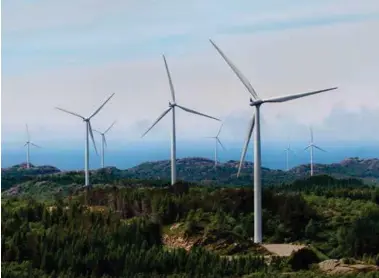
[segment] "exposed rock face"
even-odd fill
[[[20,185],[16,185],[7,190],[2,192],[2,196],[15,196],[19,194],[20,190]]]
[[[183,248],[187,251],[188,251],[196,244],[197,240],[193,239],[186,239],[183,237],[179,235],[169,235],[165,234],[162,239],[163,243],[167,246],[171,248]],[[170,232],[171,231],[178,229],[181,225],[182,227],[182,223],[175,223],[177,224],[173,224],[170,228]]]
[[[329,274],[351,274],[363,272],[379,271],[379,267],[374,265],[369,265],[361,263],[355,264],[345,264],[340,260],[327,260],[319,263],[319,268],[323,271]]]
[[[182,237],[174,237],[166,235],[164,235],[162,239],[163,243],[169,247],[174,248],[183,248],[187,251],[188,251],[194,246],[195,242],[196,241],[187,240]]]

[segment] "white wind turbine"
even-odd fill
[[[310,143],[304,150],[310,149],[310,161],[311,175],[312,177],[314,173],[313,164],[313,148],[315,148],[321,151],[326,152],[325,150],[321,148],[314,144],[313,137],[313,131],[311,127],[310,128]]]
[[[292,100],[303,97],[312,95],[331,90],[337,89],[337,87],[321,90],[291,95],[261,99],[256,92],[250,83],[211,39],[210,41],[217,51],[231,68],[250,93],[253,98],[250,98],[250,105],[256,108],[250,123],[247,136],[242,154],[237,176],[239,176],[244,159],[246,155],[247,148],[256,122],[254,146],[254,243],[262,243],[262,210],[261,197],[262,193],[261,182],[261,151],[260,128],[260,106],[264,103],[279,103]]]
[[[289,143],[288,146],[288,147],[284,149],[284,151],[286,154],[286,171],[289,171],[289,154],[290,152],[294,154],[294,152],[291,148]]]
[[[88,187],[90,186],[89,179],[89,136],[90,134],[92,140],[95,151],[98,153],[97,150],[96,145],[93,134],[93,129],[92,129],[90,120],[97,114],[114,95],[114,92],[92,115],[87,118],[84,117],[76,113],[60,108],[56,107],[56,109],[60,110],[66,113],[73,115],[82,119],[85,123],[85,135],[86,133],[85,140],[85,170],[85,186]]]
[[[171,183],[173,186],[176,182],[176,133],[175,126],[176,128],[175,119],[175,108],[177,107],[185,111],[190,113],[195,114],[220,121],[219,119],[197,112],[188,108],[183,107],[176,103],[175,97],[175,93],[173,84],[168,66],[164,55],[162,54],[165,65],[170,87],[172,99],[172,102],[169,102],[169,108],[164,111],[157,119],[152,125],[141,137],[144,137],[162,118],[170,111],[172,111],[172,127],[171,150]]]
[[[218,132],[216,136],[211,137],[207,137],[205,138],[214,139],[215,141],[215,151],[214,155],[215,159],[215,168],[217,167],[218,159],[218,145],[220,145],[224,151],[225,149],[225,148],[221,142],[219,138],[219,136],[221,132],[221,130],[223,126],[223,124],[221,124],[221,125]]]
[[[105,151],[105,147],[107,147],[107,142],[105,136],[106,133],[113,127],[116,122],[115,120],[104,132],[100,132],[100,131],[94,129],[93,131],[94,131],[100,134],[102,139],[101,152],[101,167],[104,168],[104,163]]]
[[[26,123],[27,139],[27,140],[24,146],[24,147],[26,146],[27,147],[26,160],[26,168],[29,169],[30,167],[30,145],[35,146],[33,147],[41,148],[41,147],[31,142],[30,137],[28,126]]]

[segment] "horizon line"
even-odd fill
[[[119,170],[128,170],[139,166],[146,163],[170,162],[170,158],[166,159],[150,160],[135,164],[132,166],[123,168],[119,168],[115,166],[110,165],[103,168],[99,167],[100,168],[93,168],[88,170],[93,171],[109,168],[115,168]],[[349,156],[351,157],[346,157],[340,160],[327,163],[312,163],[315,165],[327,165],[338,164],[343,161],[351,159],[364,160],[379,160],[379,157],[364,158],[357,156]],[[50,166],[56,168],[62,172],[79,171],[84,171],[84,169],[80,168],[69,169],[59,168],[56,166],[48,164],[42,164],[38,165],[31,163],[30,164],[36,167],[41,167]],[[181,160],[202,159],[211,162],[213,166],[214,161],[210,158],[197,156],[187,156],[189,157],[177,158],[176,161]],[[223,160],[219,159],[217,164],[226,164],[232,162],[240,163],[240,159],[232,159],[221,161]],[[6,167],[1,167],[2,170],[25,164],[27,163],[25,161]],[[278,170],[282,171],[287,172],[287,170],[279,168],[270,167],[262,166],[262,168],[273,170]],[[310,165],[310,163],[299,163],[289,169],[290,170],[298,167]],[[254,165],[254,161],[248,161],[244,160],[243,164]]]

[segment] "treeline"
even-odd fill
[[[187,253],[184,249],[168,250],[162,247],[161,242],[160,225],[144,217],[138,218],[125,222],[116,214],[95,212],[91,212],[76,203],[70,203],[69,208],[59,205],[50,211],[42,204],[30,200],[26,202],[9,201],[2,205],[2,273],[5,277],[31,277],[26,275],[38,273],[55,277],[59,275],[74,277],[101,277],[106,275],[113,277],[135,277],[139,274],[154,275],[186,274],[192,277],[199,277],[204,274],[213,277],[221,277],[246,274],[265,269],[263,257],[243,257],[230,260],[211,253],[201,248],[195,248]],[[17,272],[22,275],[16,276]]]
[[[116,187],[100,188],[83,194],[75,198],[81,203],[86,203],[90,206],[105,206],[110,209],[119,213],[122,218],[127,218],[150,215],[156,218],[161,224],[165,225],[173,223],[187,218],[189,214],[201,214],[197,217],[202,219],[202,215],[209,213],[214,215],[219,214],[224,214],[235,219],[236,224],[240,220],[247,224],[243,226],[244,234],[248,235],[252,235],[252,223],[254,206],[253,199],[253,190],[246,188],[228,188],[216,189],[196,187],[183,194],[179,191],[175,194],[172,190],[167,188],[157,189],[146,188],[134,189],[130,188],[120,189]],[[317,215],[315,211],[307,205],[305,201],[300,194],[277,194],[269,190],[265,190],[262,201],[264,214],[264,220],[265,236],[269,239],[273,236],[277,242],[283,241],[285,237],[290,241],[300,240],[304,235],[306,225],[312,219],[317,219]],[[283,227],[283,232],[277,229],[280,223]],[[246,218],[250,220],[242,220]]]
[[[262,197],[264,241],[275,243],[292,242],[296,241],[305,242],[327,242],[321,250],[336,257],[354,256],[359,257],[364,255],[375,256],[379,253],[379,221],[375,221],[379,208],[375,198],[367,198],[376,194],[377,189],[363,186],[359,186],[356,190],[362,190],[361,194],[334,197],[341,189],[321,186],[315,187],[315,192],[324,193],[323,199],[329,207],[321,208],[312,204],[318,202],[312,194],[308,195],[296,190],[296,184],[294,189],[284,192],[281,187],[264,189]],[[179,222],[185,223],[187,236],[195,234],[229,237],[236,241],[249,239],[253,234],[254,205],[253,190],[249,188],[215,188],[193,187],[190,190],[182,183],[180,189],[166,188],[157,189],[147,188],[134,189],[130,188],[122,189],[115,187],[103,188],[82,194],[76,197],[80,203],[86,203],[91,206],[104,206],[118,213],[123,218],[150,216],[162,225],[167,225]],[[350,237],[355,243],[345,240],[339,236],[344,233],[344,229],[350,233]],[[353,227],[358,227],[365,231],[366,237],[359,237],[358,229]],[[342,214],[338,214],[342,206]],[[351,206],[343,208],[344,204]],[[327,208],[330,213],[325,213]]]
[[[305,179],[297,180],[291,183],[266,187],[269,189],[279,192],[296,192],[311,195],[323,196],[327,198],[348,198],[354,200],[369,200],[379,205],[379,187],[373,186],[365,185],[362,180],[353,178],[343,179],[337,179],[327,175],[318,175]]]

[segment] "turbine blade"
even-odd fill
[[[218,137],[220,133],[223,126],[223,123],[222,123],[216,136],[217,137]]]
[[[226,149],[219,139],[220,138],[216,138],[217,142],[220,144],[224,151],[226,151]]]
[[[38,148],[42,148],[42,147],[33,143],[29,143],[32,145]]]
[[[113,94],[109,97],[108,98],[93,114],[88,118],[90,119],[96,115],[105,105],[114,95],[116,93],[111,93]]]
[[[102,136],[104,140],[105,147],[107,147],[107,143],[105,135],[103,134]]]
[[[24,146],[24,147],[28,145],[28,142],[26,142]]]
[[[305,148],[303,149],[306,150],[313,146],[311,143],[310,145],[309,145]]]
[[[104,133],[105,134],[113,127],[116,122],[115,120],[108,128]]]
[[[101,135],[103,134],[99,131],[94,129],[93,129],[93,131]]]
[[[170,89],[172,97],[172,100],[175,104],[175,93],[173,84],[170,72],[168,66],[166,59],[164,55],[162,55],[164,60],[166,70],[169,81]]]
[[[96,154],[98,155],[98,153],[95,141],[93,134],[93,132],[91,124],[89,120],[88,121],[88,125],[89,131],[93,144]]]
[[[170,107],[162,113],[152,125],[141,137],[141,138],[145,136],[160,120],[173,108]]]
[[[30,135],[27,123],[26,126],[27,137],[28,143],[30,140]]]
[[[250,83],[247,79],[236,67],[227,57],[217,45],[211,40],[209,40],[211,43],[222,57],[225,61],[227,63],[237,76],[247,89],[252,96],[257,100],[259,99],[259,98],[256,92]]]
[[[57,109],[64,112],[75,116],[80,118],[84,120],[85,118],[82,116],[76,113],[72,112],[69,111],[58,107],[55,108]]]
[[[300,98],[320,93],[337,89],[339,87],[333,87],[335,88],[330,88],[321,90],[304,93],[301,93],[290,95],[278,97],[275,97],[263,100],[264,103],[268,102],[271,103],[276,103],[283,102]]]
[[[206,117],[212,119],[219,121],[220,121],[220,120],[214,117],[210,116],[207,115],[193,110],[189,109],[179,105],[175,105],[177,106],[183,110],[187,112],[195,114]]]
[[[243,150],[242,154],[241,152],[241,157],[239,166],[237,174],[237,179],[239,176],[241,171],[242,165],[245,159],[247,150],[251,137],[254,128],[255,122],[255,114],[254,114],[250,122],[249,127],[248,133],[246,138],[245,143]]]
[[[313,145],[314,147],[321,151],[326,152],[327,152],[327,151],[315,145]]]

